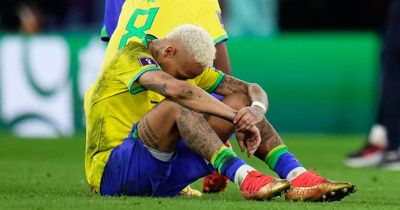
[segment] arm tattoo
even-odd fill
[[[188,98],[193,98],[195,94],[192,90],[188,89],[190,90],[183,89],[182,91],[183,95],[187,97]]]
[[[144,84],[146,85],[143,85],[149,89],[161,94],[162,95],[166,95],[166,82],[161,83],[163,84]]]
[[[244,82],[237,79],[230,77],[232,76],[225,75],[225,76],[218,88],[221,92],[236,93],[248,93],[247,85]]]
[[[160,79],[160,82],[150,83],[142,83],[142,85],[146,87],[146,88],[161,94],[165,96],[167,92],[167,81],[175,78],[167,74],[164,75],[162,75]]]

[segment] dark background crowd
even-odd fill
[[[342,0],[280,0],[274,1],[277,8],[276,20],[279,31],[316,30],[382,30],[382,28],[388,4],[388,0],[352,0],[348,1]],[[43,31],[88,30],[96,30],[101,27],[104,8],[104,1],[85,0],[2,0],[0,3],[0,27],[1,31],[17,31],[29,33]],[[224,19],[230,19],[230,7],[235,0],[220,0],[222,10]],[[243,1],[239,3],[248,4],[252,1]],[[263,10],[267,13],[268,9],[260,8],[262,14]],[[255,2],[262,2],[262,0],[252,0]]]

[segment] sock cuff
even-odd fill
[[[237,170],[234,177],[234,183],[238,185],[239,187],[240,188],[244,180],[248,174],[249,173],[252,171],[253,171],[257,170],[246,164],[242,164]]]
[[[289,152],[287,146],[285,145],[279,145],[271,150],[267,155],[264,160],[264,161],[270,168],[270,169],[274,170],[276,164],[280,156],[284,154],[285,153]]]
[[[232,150],[225,146],[221,146],[213,155],[211,159],[211,163],[218,171],[220,174],[222,171],[222,167],[224,164],[228,159],[237,157],[237,156]]]

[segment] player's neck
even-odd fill
[[[184,80],[187,79],[183,77],[179,72],[177,67],[169,63],[162,63],[164,64],[159,64],[163,70],[165,72],[169,74],[175,78],[180,80]]]

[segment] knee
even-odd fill
[[[178,119],[182,114],[186,115],[195,111],[189,109],[184,106],[183,106],[178,103],[168,99],[164,99],[162,103],[163,108],[162,109],[168,113],[168,115],[176,119]]]
[[[228,95],[223,98],[222,102],[234,109],[237,110],[238,110],[246,106],[250,106],[251,102],[251,101],[250,97],[246,94],[242,93],[235,93],[237,94]]]
[[[164,99],[159,105],[160,107],[160,104],[163,108],[164,109],[168,112],[173,115],[176,115],[179,111],[181,108],[185,108],[183,106],[173,101],[168,99]]]

